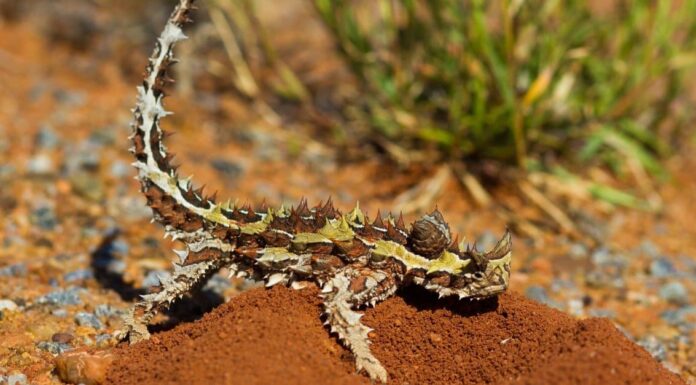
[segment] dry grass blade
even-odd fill
[[[544,195],[525,179],[518,180],[518,187],[522,194],[538,207],[556,223],[565,234],[577,236],[579,234],[577,228],[573,222],[565,213],[565,212]]]
[[[237,42],[234,34],[224,15],[220,9],[212,6],[209,10],[210,17],[222,41],[228,56],[234,68],[234,75],[233,82],[238,89],[248,97],[254,99],[258,97],[259,93],[259,88],[244,58],[241,50]]]
[[[395,207],[405,214],[424,211],[432,208],[437,197],[442,190],[445,184],[452,176],[451,169],[446,165],[441,165],[433,176],[423,181],[411,188],[398,195],[395,200]]]
[[[452,170],[462,184],[469,193],[478,207],[483,208],[491,207],[493,201],[491,197],[475,176],[468,172],[462,164],[452,165]]]

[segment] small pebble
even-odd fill
[[[30,219],[31,223],[39,227],[44,230],[53,230],[58,222],[54,210],[50,207],[46,206],[42,206],[34,210],[31,214]]]
[[[55,147],[59,144],[60,140],[58,136],[51,126],[47,125],[43,125],[39,130],[36,135],[34,139],[35,143],[38,147],[50,149]]]
[[[62,289],[56,290],[50,293],[39,298],[37,302],[40,304],[63,305],[76,305],[81,303],[80,294],[84,289],[74,287],[66,289]]]
[[[660,315],[660,319],[661,318],[671,326],[679,326],[687,324],[692,324],[696,319],[696,306],[686,306],[678,309],[671,309],[663,311]]]
[[[122,311],[116,308],[115,308],[108,304],[101,304],[97,306],[96,307],[94,312],[96,316],[102,318],[117,317],[121,315]]]
[[[660,297],[670,303],[678,305],[683,305],[688,303],[688,292],[684,285],[679,282],[669,282],[664,285],[660,288],[659,293]]]
[[[83,326],[88,326],[98,330],[102,328],[102,324],[100,320],[92,313],[84,312],[78,312],[75,316],[75,320],[78,325]]]
[[[124,162],[120,161],[116,161],[114,162],[113,162],[110,169],[110,173],[113,177],[118,178],[122,178],[127,176],[131,174],[133,168]]]
[[[660,255],[660,251],[658,247],[652,241],[648,240],[644,240],[640,245],[639,248],[639,252],[651,258],[655,258],[659,256]]]
[[[74,384],[78,383],[88,385],[104,384],[106,380],[106,376],[108,369],[115,358],[114,354],[106,350],[102,350],[92,353],[88,353],[84,351],[71,352],[58,357],[55,362],[56,371],[59,378],[64,382]]]
[[[41,341],[36,344],[38,348],[49,352],[53,354],[60,354],[65,352],[71,350],[71,346],[67,344],[50,341]]]
[[[580,243],[572,243],[568,251],[568,253],[571,257],[575,258],[579,258],[586,257],[589,253],[588,248],[584,245]]]
[[[27,385],[28,383],[27,376],[24,374],[20,373],[16,373],[16,374],[9,375],[7,378],[7,384],[10,385]]]
[[[52,341],[57,343],[61,343],[68,344],[74,339],[73,335],[69,333],[64,333],[60,332],[62,333],[55,333],[51,338]]]
[[[17,305],[14,301],[7,299],[0,299],[0,311],[15,311],[19,310]]]
[[[81,171],[75,173],[70,176],[69,180],[73,189],[76,193],[84,198],[94,201],[99,201],[103,198],[105,193],[104,188],[100,180],[90,173],[88,172]]]
[[[203,289],[203,290],[207,291],[211,291],[219,296],[224,297],[225,292],[232,287],[230,280],[224,277],[219,275],[215,275],[207,282]]]
[[[652,261],[650,265],[650,274],[655,277],[665,277],[674,276],[676,270],[674,266],[670,261],[663,257],[661,257]]]
[[[241,176],[243,172],[243,168],[238,164],[232,161],[225,159],[220,158],[216,158],[210,162],[212,167],[217,171],[224,176],[229,179],[236,179]]]
[[[601,309],[595,308],[597,309],[590,309],[588,312],[589,315],[593,317],[608,318],[612,319],[616,318],[617,314],[615,310],[609,309]]]
[[[48,155],[44,154],[39,154],[29,159],[26,166],[28,174],[36,176],[45,176],[53,174],[55,166],[52,160]]]
[[[641,346],[650,353],[653,357],[659,361],[664,361],[667,355],[667,351],[663,343],[654,336],[653,335],[649,335],[636,342]]]
[[[91,270],[87,269],[80,269],[65,274],[63,279],[67,282],[81,281],[89,279],[93,277],[93,274]]]
[[[68,316],[68,314],[67,310],[60,308],[59,309],[55,309],[51,311],[51,313],[52,315],[57,317],[64,318]]]
[[[525,291],[525,295],[526,297],[538,302],[545,303],[549,302],[549,298],[545,288],[537,285],[533,285],[528,287]]]
[[[97,346],[102,346],[107,345],[110,341],[112,337],[111,334],[105,333],[104,333],[96,336],[96,342]]]
[[[0,268],[0,276],[12,276],[17,277],[26,275],[28,270],[25,263],[19,263],[11,265]]]

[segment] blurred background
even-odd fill
[[[379,207],[412,220],[438,206],[454,231],[485,248],[491,246],[508,226],[514,231],[516,250],[512,289],[579,317],[606,316],[669,368],[696,384],[696,227],[692,218],[696,205],[693,151],[696,143],[696,0],[667,1],[299,0],[203,0],[181,45],[167,108],[175,113],[163,126],[176,134],[168,142],[185,174],[195,173],[194,180],[238,201],[293,205],[303,196],[315,203],[330,196],[345,211],[357,202],[373,217]],[[0,307],[0,376],[24,375],[36,383],[57,383],[51,372],[51,355],[83,345],[111,345],[121,312],[137,295],[156,285],[174,260],[171,241],[161,239],[162,230],[153,224],[129,163],[128,125],[138,83],[156,37],[173,6],[173,1],[43,0],[0,0]],[[161,321],[166,325],[191,318],[250,286],[251,282],[213,278],[200,299],[183,304]]]

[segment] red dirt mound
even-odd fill
[[[388,370],[390,384],[686,384],[679,377],[667,371],[645,351],[625,338],[607,319],[576,320],[565,314],[512,293],[491,300],[476,302],[450,300],[438,301],[428,293],[413,289],[366,312],[363,322],[376,330],[371,337],[373,351]],[[109,370],[107,383],[124,385],[141,384],[370,384],[366,377],[355,374],[351,355],[330,336],[320,321],[320,305],[315,288],[298,291],[279,287],[269,290],[258,289],[244,293],[193,323],[180,325],[171,331],[159,333],[149,340],[130,347],[118,347],[116,360]]]

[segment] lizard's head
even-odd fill
[[[461,298],[469,298],[480,299],[496,295],[506,290],[509,283],[511,256],[511,236],[508,230],[493,249],[482,253],[475,247],[460,245],[450,239],[449,229],[439,213],[435,211],[413,224],[409,240],[409,248],[418,255],[427,258],[430,262],[427,270],[421,269],[415,269],[410,272],[414,282],[441,296],[457,296]]]

